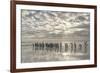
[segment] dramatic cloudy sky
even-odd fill
[[[61,38],[70,37],[74,37],[72,36],[81,37],[87,37],[89,36],[90,22],[90,15],[89,13],[75,12],[69,12],[53,11],[46,11],[40,10],[42,11],[38,10],[21,10],[22,19],[21,24],[22,22],[22,35],[24,36],[28,35],[34,37],[34,38],[39,37],[37,38],[53,37],[51,38],[56,37],[63,37]]]

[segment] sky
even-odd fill
[[[54,11],[38,10],[30,10],[22,9],[21,12],[21,16],[22,32],[22,36],[32,36],[34,38],[59,38],[74,37],[72,36],[77,37],[89,37],[90,29],[90,13],[82,12],[70,12]]]

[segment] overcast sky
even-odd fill
[[[85,12],[84,13],[80,12],[82,13],[78,12],[69,12],[53,11],[45,11],[41,10],[43,11],[37,10],[21,10],[22,19],[21,24],[22,22],[22,33],[23,37],[25,35],[31,35],[31,36],[36,38],[37,37],[41,38],[42,36],[42,38],[45,37],[61,37],[63,38],[71,36],[82,37],[82,36],[85,37],[89,37],[90,29],[90,14]]]

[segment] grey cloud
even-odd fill
[[[88,20],[86,16],[77,16],[75,19],[75,20],[80,21],[85,21],[89,20],[89,18]]]
[[[83,30],[79,31],[75,31],[75,32],[68,35],[72,36],[87,36],[88,38],[89,34],[89,31],[87,30]]]
[[[85,29],[89,29],[90,27],[91,26],[86,24],[83,24],[76,26],[70,28],[80,28],[83,29],[81,28]]]

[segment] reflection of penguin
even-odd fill
[[[52,47],[50,42],[49,44],[49,50],[50,52],[52,48],[50,47]]]
[[[31,45],[33,46],[32,50],[35,50],[35,48],[34,44]]]
[[[35,43],[35,50],[38,50],[38,43]]]
[[[71,52],[73,52],[73,43],[70,43],[71,47]]]
[[[88,45],[87,41],[84,41],[84,51],[86,54]]]
[[[55,43],[55,51],[58,51],[58,45],[59,44]]]
[[[59,44],[57,42],[55,46],[56,46],[56,50],[58,53],[59,48]]]
[[[76,52],[76,43],[74,41],[74,52]]]
[[[68,50],[68,45],[69,44],[65,43],[65,52],[69,51]]]
[[[48,50],[48,43],[45,43],[46,49],[47,52]]]
[[[44,43],[42,41],[42,50],[44,50]]]
[[[60,43],[60,52],[62,52],[62,43]]]
[[[79,44],[79,52],[82,52],[82,44]]]
[[[51,52],[53,49],[53,43],[50,44],[51,48]]]
[[[58,53],[59,51],[59,43],[57,43],[58,52],[57,50]]]
[[[39,43],[39,47],[41,51],[42,49],[42,43]]]
[[[56,51],[56,42],[54,45],[54,51]]]

